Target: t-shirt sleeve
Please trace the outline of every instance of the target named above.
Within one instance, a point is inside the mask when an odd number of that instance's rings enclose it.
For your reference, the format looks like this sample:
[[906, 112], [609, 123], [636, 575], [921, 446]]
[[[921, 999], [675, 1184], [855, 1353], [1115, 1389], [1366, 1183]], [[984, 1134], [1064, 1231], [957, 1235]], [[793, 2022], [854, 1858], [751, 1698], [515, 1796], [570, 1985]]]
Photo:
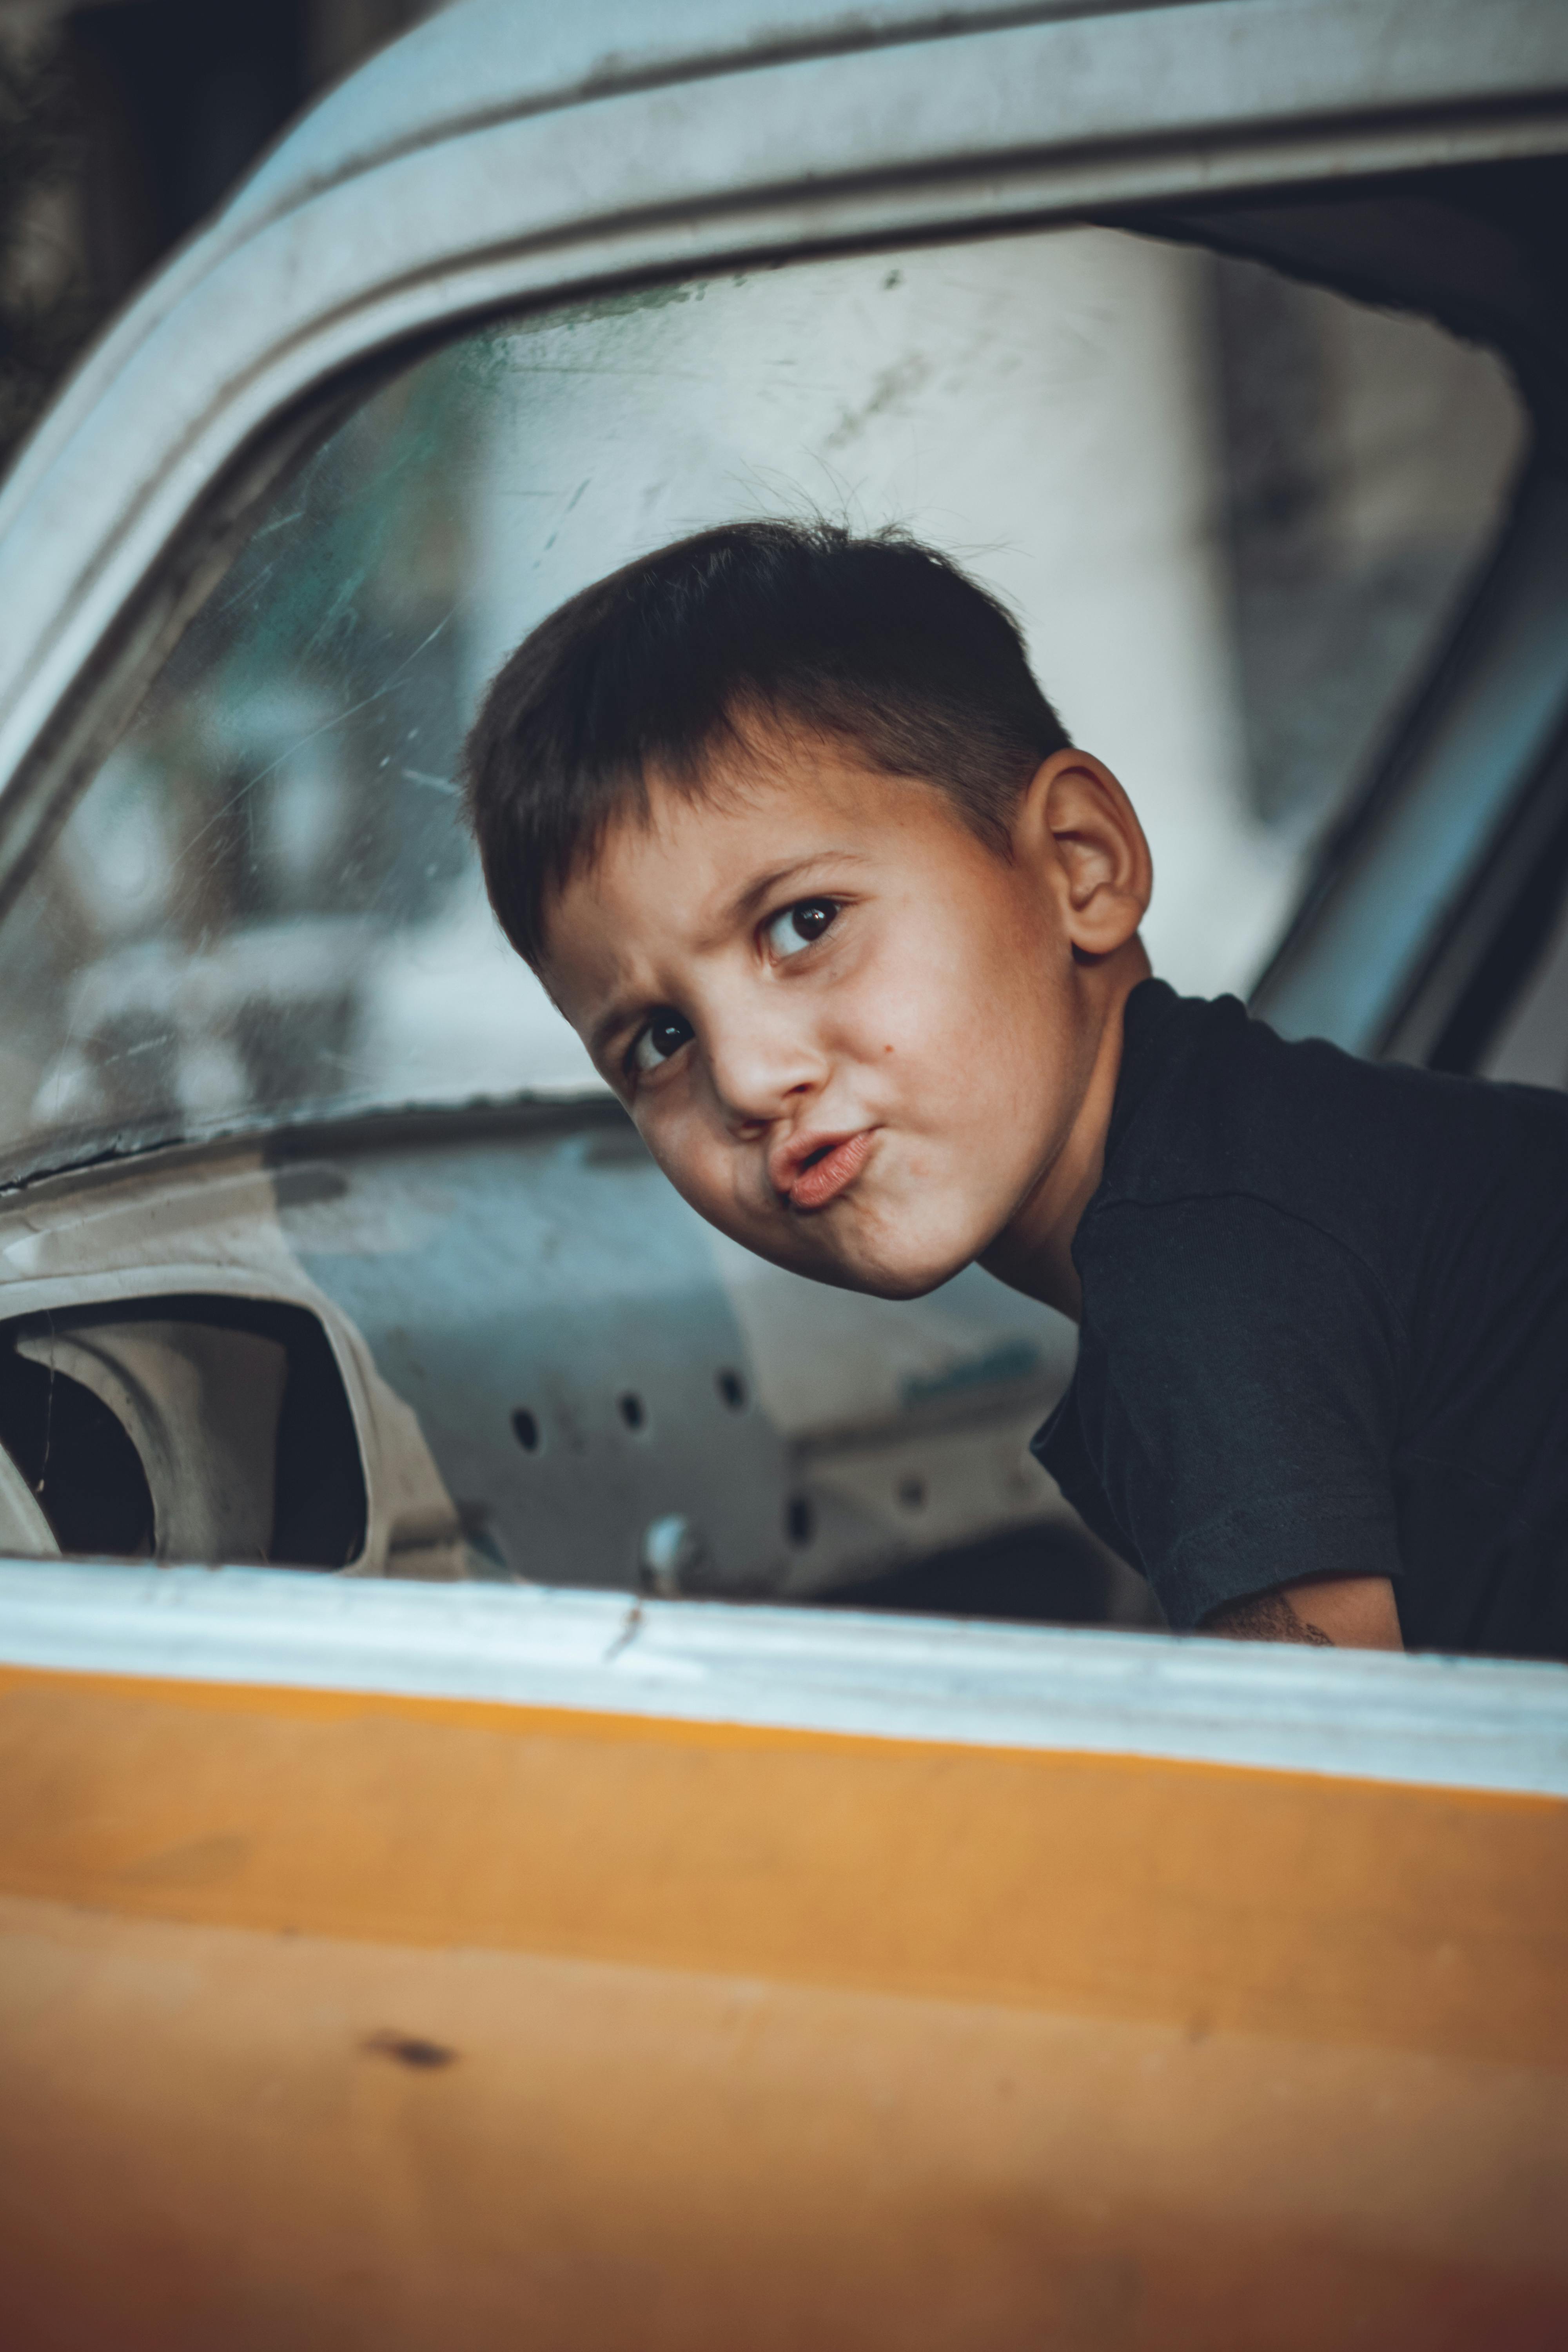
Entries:
[[1392, 1461], [1396, 1435], [1398, 1334], [1392, 1310], [1362, 1262], [1318, 1229], [1248, 1195], [1159, 1204], [1111, 1204], [1099, 1213], [1081, 1255], [1087, 1307], [1077, 1378], [1073, 1450], [1098, 1485], [1126, 1549], [1143, 1569], [1176, 1630], [1192, 1630], [1216, 1606], [1308, 1575], [1395, 1576], [1400, 1572]]

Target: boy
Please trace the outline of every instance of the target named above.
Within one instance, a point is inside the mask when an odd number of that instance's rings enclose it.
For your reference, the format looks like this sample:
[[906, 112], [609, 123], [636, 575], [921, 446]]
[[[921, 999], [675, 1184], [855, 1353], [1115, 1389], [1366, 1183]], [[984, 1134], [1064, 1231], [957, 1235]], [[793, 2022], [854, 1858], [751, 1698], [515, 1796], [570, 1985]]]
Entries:
[[1568, 1097], [1361, 1064], [1323, 1044], [1285, 1045], [1231, 1001], [1183, 1001], [1152, 977], [1138, 930], [1152, 888], [1150, 855], [1126, 793], [1102, 763], [1068, 744], [1004, 611], [945, 560], [902, 538], [760, 522], [709, 531], [636, 563], [571, 601], [529, 637], [496, 678], [468, 741], [468, 803], [497, 917], [578, 1031], [669, 1179], [703, 1217], [763, 1256], [814, 1278], [888, 1297], [920, 1296], [972, 1261], [1080, 1322], [1077, 1374], [1035, 1449], [1088, 1521], [1151, 1579], [1173, 1626], [1268, 1639], [1562, 1654], [1568, 1643]]

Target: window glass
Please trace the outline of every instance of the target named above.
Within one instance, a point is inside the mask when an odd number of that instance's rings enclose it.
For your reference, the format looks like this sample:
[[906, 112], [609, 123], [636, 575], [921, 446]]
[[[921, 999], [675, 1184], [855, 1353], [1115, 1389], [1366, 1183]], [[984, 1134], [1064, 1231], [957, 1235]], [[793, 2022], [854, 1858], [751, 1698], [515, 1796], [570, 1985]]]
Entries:
[[1286, 843], [1310, 838], [1338, 808], [1424, 664], [1495, 526], [1503, 496], [1523, 451], [1520, 405], [1500, 363], [1424, 321], [1373, 310], [1247, 262], [1210, 263], [1225, 564], [1248, 796], [1255, 814]]
[[1497, 1079], [1562, 1089], [1568, 1088], [1568, 900], [1562, 902], [1539, 953], [1501, 1020], [1480, 1065], [1481, 1075]]
[[1520, 412], [1500, 366], [1426, 323], [1386, 316], [1243, 264], [1106, 229], [1071, 229], [767, 270], [620, 296], [473, 335], [380, 391], [279, 494], [79, 805], [0, 939], [8, 1033], [0, 1045], [0, 1150], [14, 1170], [307, 1110], [592, 1086], [585, 1057], [489, 918], [453, 782], [462, 730], [488, 676], [524, 631], [590, 579], [670, 538], [735, 515], [821, 512], [867, 529], [894, 520], [952, 551], [1019, 614], [1042, 682], [1077, 738], [1121, 772], [1148, 824], [1158, 876], [1147, 937], [1158, 970], [1187, 990], [1245, 988], [1283, 921], [1314, 834], [1352, 787], [1495, 530], [1521, 442]]

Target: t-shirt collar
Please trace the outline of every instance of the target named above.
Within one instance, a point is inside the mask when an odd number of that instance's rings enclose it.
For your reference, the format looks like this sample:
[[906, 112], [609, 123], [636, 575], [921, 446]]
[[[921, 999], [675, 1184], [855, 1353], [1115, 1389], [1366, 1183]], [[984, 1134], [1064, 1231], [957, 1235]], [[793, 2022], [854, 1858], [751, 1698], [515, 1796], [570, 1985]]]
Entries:
[[1163, 1059], [1160, 1042], [1163, 1032], [1179, 1010], [1181, 1001], [1171, 985], [1152, 976], [1139, 982], [1129, 994], [1124, 1006], [1122, 1055], [1107, 1135], [1104, 1165], [1108, 1169], [1127, 1131], [1160, 1073]]

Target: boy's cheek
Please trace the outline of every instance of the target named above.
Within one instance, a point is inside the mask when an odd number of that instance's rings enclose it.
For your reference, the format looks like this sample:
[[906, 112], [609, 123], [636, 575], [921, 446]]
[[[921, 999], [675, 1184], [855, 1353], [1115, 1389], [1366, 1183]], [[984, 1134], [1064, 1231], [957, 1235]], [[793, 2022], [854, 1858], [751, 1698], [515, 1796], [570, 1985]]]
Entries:
[[779, 1265], [799, 1271], [808, 1270], [821, 1254], [801, 1232], [771, 1191], [760, 1154], [736, 1151], [727, 1136], [715, 1141], [698, 1122], [695, 1129], [663, 1133], [656, 1140], [644, 1134], [658, 1165], [689, 1207], [731, 1239]]
[[634, 1107], [633, 1120], [658, 1169], [692, 1208], [725, 1231], [731, 1231], [738, 1213], [736, 1154], [726, 1139], [713, 1137], [705, 1122], [689, 1108], [668, 1103]]

